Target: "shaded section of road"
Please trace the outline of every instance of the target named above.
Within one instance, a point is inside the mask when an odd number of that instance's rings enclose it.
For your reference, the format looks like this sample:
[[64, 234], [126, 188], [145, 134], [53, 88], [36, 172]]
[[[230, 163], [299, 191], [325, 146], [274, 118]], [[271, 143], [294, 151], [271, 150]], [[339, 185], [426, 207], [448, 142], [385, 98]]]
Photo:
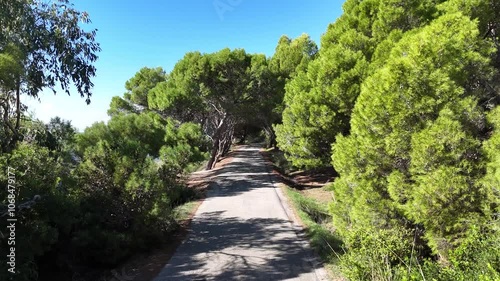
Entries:
[[311, 261], [311, 254], [304, 240], [297, 235], [290, 221], [271, 181], [271, 177], [259, 152], [257, 147], [243, 146], [236, 151], [233, 162], [216, 171], [213, 182], [206, 199], [199, 208], [191, 224], [191, 231], [187, 239], [178, 249], [169, 262], [154, 281], [175, 280], [319, 280]]

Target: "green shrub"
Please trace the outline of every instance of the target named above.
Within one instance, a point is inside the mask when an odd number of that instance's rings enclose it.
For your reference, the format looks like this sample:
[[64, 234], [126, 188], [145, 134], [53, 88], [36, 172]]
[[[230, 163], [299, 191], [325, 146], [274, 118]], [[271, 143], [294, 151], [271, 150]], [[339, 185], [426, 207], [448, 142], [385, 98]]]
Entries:
[[340, 258], [340, 266], [343, 274], [350, 280], [401, 280], [405, 271], [418, 272], [418, 265], [416, 257], [418, 249], [412, 248], [412, 241], [413, 237], [412, 232], [398, 229], [374, 229], [358, 228], [349, 230], [350, 235], [344, 238], [346, 245], [346, 253]]
[[[448, 264], [440, 267], [436, 279], [441, 280], [454, 280], [458, 281], [477, 280], [500, 280], [500, 234], [499, 229], [482, 232], [477, 227], [473, 227], [466, 232], [465, 236], [457, 248], [450, 251]], [[435, 267], [431, 265], [430, 268]]]
[[[17, 208], [24, 204], [25, 208], [16, 210], [16, 272], [16, 280], [32, 280], [36, 278], [38, 269], [36, 264], [36, 260], [49, 252], [61, 242], [62, 238], [70, 235], [73, 226], [78, 218], [78, 199], [72, 195], [63, 191], [71, 181], [66, 168], [49, 155], [49, 150], [40, 146], [23, 143], [19, 143], [17, 147], [9, 154], [0, 154], [0, 186], [7, 186], [7, 170], [10, 166], [15, 172], [15, 177], [16, 199]], [[1, 214], [7, 210], [7, 189], [1, 189], [0, 194]], [[5, 260], [5, 255], [2, 255], [0, 269], [0, 279], [8, 280]], [[7, 237], [0, 238], [2, 253], [6, 253], [10, 247], [7, 243]], [[3, 217], [0, 223], [0, 228], [5, 229], [7, 221]]]
[[324, 261], [329, 262], [339, 257], [344, 250], [343, 247], [343, 243], [335, 232], [332, 232], [330, 224], [331, 220], [331, 216], [329, 215], [327, 206], [322, 204], [311, 198], [306, 197], [298, 191], [294, 190], [291, 188], [286, 188], [286, 193], [291, 199], [293, 204], [297, 210], [298, 214], [306, 228], [306, 232], [310, 240], [312, 246], [322, 258]]

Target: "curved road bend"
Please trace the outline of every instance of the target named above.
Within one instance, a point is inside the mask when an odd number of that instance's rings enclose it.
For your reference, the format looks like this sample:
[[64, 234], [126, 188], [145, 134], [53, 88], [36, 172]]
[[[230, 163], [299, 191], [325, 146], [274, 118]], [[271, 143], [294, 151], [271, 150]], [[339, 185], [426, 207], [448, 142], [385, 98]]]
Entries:
[[302, 237], [297, 235], [297, 229], [289, 219], [280, 189], [274, 187], [264, 160], [255, 146], [242, 146], [236, 151], [233, 161], [217, 171], [206, 198], [197, 211], [191, 224], [190, 234], [160, 273], [153, 281], [188, 280], [302, 280], [326, 280], [324, 270], [313, 265], [314, 259], [308, 244]]

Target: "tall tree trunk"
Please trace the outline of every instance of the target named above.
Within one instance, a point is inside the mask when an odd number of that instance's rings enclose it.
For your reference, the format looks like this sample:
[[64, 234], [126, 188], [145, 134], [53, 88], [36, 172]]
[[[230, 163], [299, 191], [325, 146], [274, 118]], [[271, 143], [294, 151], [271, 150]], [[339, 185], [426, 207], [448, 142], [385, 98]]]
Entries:
[[245, 126], [244, 125], [243, 130], [242, 136], [239, 142], [237, 143], [240, 144], [245, 144], [247, 133], [247, 126]]
[[226, 122], [227, 120], [227, 116], [224, 116], [224, 117], [219, 123], [213, 137], [213, 145], [210, 158], [206, 166], [206, 170], [210, 170], [214, 167], [217, 162], [219, 155], [221, 139], [223, 136], [224, 130], [225, 130], [227, 126]]
[[16, 91], [16, 126], [15, 124], [16, 136], [17, 136], [19, 130], [20, 124], [21, 112], [20, 93], [20, 81], [18, 81]]
[[213, 147], [212, 149], [210, 158], [206, 166], [206, 170], [211, 170], [214, 166], [216, 162], [217, 158], [218, 149], [220, 141], [220, 137], [216, 136], [213, 141]]
[[20, 138], [19, 134], [21, 114], [20, 89], [20, 82], [18, 82], [16, 87], [15, 98], [14, 102], [15, 104], [15, 123], [11, 121], [9, 114], [11, 106], [10, 108], [11, 98], [8, 92], [4, 101], [1, 105], [3, 110], [4, 131], [6, 135], [6, 139], [2, 141], [2, 152], [8, 152], [12, 151], [15, 147]]
[[276, 149], [277, 147], [276, 135], [275, 134], [273, 129], [271, 125], [265, 125], [264, 128], [264, 130], [268, 138], [268, 143], [266, 144], [268, 148], [272, 147]]
[[231, 147], [233, 139], [234, 133], [234, 126], [231, 126], [226, 132], [225, 139], [224, 137], [224, 142], [222, 147], [221, 156], [225, 156], [229, 151]]
[[20, 92], [20, 82], [18, 82], [16, 92], [16, 118], [15, 125], [13, 133], [13, 136], [11, 140], [10, 148], [13, 149], [16, 145], [20, 138], [19, 137], [20, 122], [21, 116], [21, 111]]

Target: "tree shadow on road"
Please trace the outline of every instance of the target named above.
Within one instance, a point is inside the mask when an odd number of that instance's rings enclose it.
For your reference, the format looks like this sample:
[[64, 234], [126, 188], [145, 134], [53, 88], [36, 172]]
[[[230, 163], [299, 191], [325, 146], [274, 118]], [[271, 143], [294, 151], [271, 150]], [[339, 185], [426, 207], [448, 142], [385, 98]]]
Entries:
[[243, 149], [236, 151], [232, 154], [233, 161], [225, 165], [219, 169], [205, 172], [207, 177], [211, 179], [208, 190], [207, 198], [225, 196], [225, 197], [234, 196], [258, 188], [273, 187], [272, 182], [276, 180], [275, 176], [271, 175], [264, 159], [254, 150], [245, 150], [245, 147], [253, 148], [249, 146], [243, 146]]
[[[303, 248], [302, 242], [296, 237], [288, 221], [279, 219], [266, 219], [262, 218], [246, 219], [224, 217], [222, 212], [211, 212], [195, 219], [192, 223], [192, 232], [189, 238], [178, 250], [181, 254], [172, 259], [156, 280], [280, 280], [299, 277], [303, 274], [310, 273], [313, 269], [308, 250]], [[208, 268], [209, 260], [211, 265], [216, 264], [220, 268]], [[214, 259], [218, 259], [221, 263], [214, 263]]]
[[[176, 253], [154, 281], [173, 280], [281, 280], [301, 277], [305, 274], [313, 274], [314, 269], [311, 249], [304, 247], [304, 241], [298, 238], [296, 231], [289, 220], [274, 218], [246, 218], [230, 216], [223, 211], [203, 212], [191, 221], [191, 229], [188, 239], [178, 248]], [[272, 179], [265, 161], [254, 147], [240, 147], [232, 156], [234, 160], [221, 168], [206, 172], [212, 181], [208, 191], [206, 200], [217, 197], [227, 197], [236, 196], [256, 189], [273, 188]], [[245, 208], [253, 206], [241, 206]]]

